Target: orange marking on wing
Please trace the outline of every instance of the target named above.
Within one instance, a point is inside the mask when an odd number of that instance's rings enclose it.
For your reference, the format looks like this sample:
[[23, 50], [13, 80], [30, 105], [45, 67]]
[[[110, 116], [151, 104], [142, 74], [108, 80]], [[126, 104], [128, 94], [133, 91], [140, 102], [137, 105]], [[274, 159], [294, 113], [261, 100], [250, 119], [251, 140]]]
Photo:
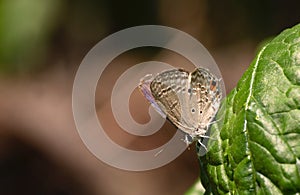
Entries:
[[211, 91], [215, 91], [216, 89], [216, 82], [214, 81], [210, 81], [210, 89]]

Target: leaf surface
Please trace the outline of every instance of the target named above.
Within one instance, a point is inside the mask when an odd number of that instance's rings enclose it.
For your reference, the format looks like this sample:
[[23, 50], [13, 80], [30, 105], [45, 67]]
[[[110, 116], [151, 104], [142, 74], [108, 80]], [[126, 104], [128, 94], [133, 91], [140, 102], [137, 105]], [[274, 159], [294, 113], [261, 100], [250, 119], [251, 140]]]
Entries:
[[223, 103], [224, 112], [219, 112], [217, 118], [224, 118], [211, 126], [211, 138], [208, 144], [208, 152], [203, 156], [199, 157], [201, 172], [201, 180], [203, 185], [206, 189], [206, 193], [221, 194], [233, 193], [238, 194], [294, 194], [300, 191], [300, 24], [290, 29], [284, 31], [271, 41], [261, 48], [256, 57], [242, 77], [236, 88], [232, 90]]

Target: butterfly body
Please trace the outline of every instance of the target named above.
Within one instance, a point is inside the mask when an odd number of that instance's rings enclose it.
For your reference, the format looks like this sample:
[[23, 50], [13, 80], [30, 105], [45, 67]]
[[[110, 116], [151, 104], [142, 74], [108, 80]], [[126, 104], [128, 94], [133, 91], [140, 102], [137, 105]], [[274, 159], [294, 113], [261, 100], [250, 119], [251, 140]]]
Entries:
[[165, 71], [153, 77], [152, 75], [148, 75], [141, 80], [139, 87], [146, 98], [150, 101], [152, 105], [162, 116], [166, 117], [177, 127], [189, 136], [191, 137], [186, 139], [187, 142], [192, 142], [202, 137], [206, 137], [205, 135], [220, 105], [221, 93], [219, 79], [205, 68], [198, 68], [191, 72], [181, 69], [174, 69]]

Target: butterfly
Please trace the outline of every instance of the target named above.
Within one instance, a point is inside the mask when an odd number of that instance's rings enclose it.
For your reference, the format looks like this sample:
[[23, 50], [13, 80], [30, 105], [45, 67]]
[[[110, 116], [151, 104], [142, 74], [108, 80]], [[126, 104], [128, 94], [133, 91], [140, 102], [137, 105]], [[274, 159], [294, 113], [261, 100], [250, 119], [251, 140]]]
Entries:
[[140, 80], [139, 88], [142, 93], [160, 115], [165, 118], [167, 117], [176, 127], [185, 133], [185, 138], [184, 140], [188, 145], [196, 140], [202, 145], [200, 140], [208, 136], [205, 135], [215, 116], [218, 110], [222, 96], [220, 85], [220, 79], [206, 69], [204, 68], [196, 68], [193, 72], [189, 72], [183, 69], [175, 69], [167, 70], [158, 74], [155, 76], [151, 75], [147, 75]]

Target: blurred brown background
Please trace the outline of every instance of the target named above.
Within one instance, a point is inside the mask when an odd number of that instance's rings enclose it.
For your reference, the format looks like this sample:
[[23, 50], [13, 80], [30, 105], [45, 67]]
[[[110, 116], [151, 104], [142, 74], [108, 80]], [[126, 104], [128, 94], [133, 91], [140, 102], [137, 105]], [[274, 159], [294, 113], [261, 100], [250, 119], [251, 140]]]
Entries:
[[[259, 43], [300, 22], [299, 1], [267, 0], [241, 1], [191, 0], [187, 1], [179, 0], [126, 1], [108, 0], [89, 1], [69, 0], [0, 0], [0, 194], [62, 194], [113, 195], [166, 194], [181, 195], [195, 182], [199, 174], [197, 157], [193, 146], [174, 161], [167, 165], [158, 169], [142, 172], [132, 172], [120, 170], [106, 165], [93, 156], [84, 145], [76, 130], [72, 116], [71, 101], [72, 83], [77, 69], [82, 59], [95, 44], [108, 35], [122, 29], [138, 25], [156, 24], [174, 27], [189, 33], [200, 41], [213, 55], [222, 73], [228, 92], [233, 88], [253, 58]], [[167, 62], [178, 67], [187, 62], [179, 56], [167, 51], [148, 49], [128, 51], [115, 59], [106, 71], [106, 77], [100, 79], [106, 84], [98, 87], [96, 105], [99, 118], [109, 128], [110, 136], [129, 148], [143, 150], [158, 146], [175, 132], [175, 128], [166, 122], [164, 129], [157, 134], [144, 139], [124, 134], [112, 117], [109, 98], [116, 78], [129, 67], [137, 63], [153, 59]], [[132, 96], [137, 106], [131, 103], [131, 113], [136, 120], [141, 123], [149, 121], [147, 110], [148, 102], [136, 91]]]

